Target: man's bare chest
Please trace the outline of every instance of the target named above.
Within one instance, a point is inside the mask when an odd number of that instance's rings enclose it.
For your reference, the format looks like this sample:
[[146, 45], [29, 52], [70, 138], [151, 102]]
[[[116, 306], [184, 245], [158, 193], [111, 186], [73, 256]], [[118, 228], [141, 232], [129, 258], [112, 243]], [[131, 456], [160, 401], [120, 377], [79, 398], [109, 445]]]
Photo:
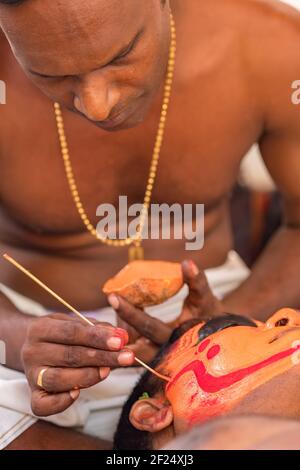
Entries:
[[[203, 203], [209, 206], [215, 204], [228, 194], [237, 176], [240, 160], [257, 137], [257, 124], [245, 107], [247, 102], [247, 92], [234, 75], [225, 85], [217, 74], [205, 74], [188, 81], [175, 83], [166, 127], [166, 131], [153, 194], [153, 201], [160, 203]], [[65, 175], [54, 118], [53, 104], [24, 79], [23, 86], [11, 87], [10, 98], [5, 110], [5, 124], [1, 124], [0, 185], [2, 201], [16, 219], [29, 228], [50, 232], [76, 231], [82, 228], [71, 198]], [[102, 203], [116, 204], [120, 195], [127, 195], [129, 203], [142, 202], [146, 186], [160, 110], [161, 97], [158, 96], [145, 122], [135, 129], [114, 133], [107, 133], [80, 117], [64, 111], [66, 133], [72, 163], [80, 195], [91, 220], [96, 222], [96, 207]]]

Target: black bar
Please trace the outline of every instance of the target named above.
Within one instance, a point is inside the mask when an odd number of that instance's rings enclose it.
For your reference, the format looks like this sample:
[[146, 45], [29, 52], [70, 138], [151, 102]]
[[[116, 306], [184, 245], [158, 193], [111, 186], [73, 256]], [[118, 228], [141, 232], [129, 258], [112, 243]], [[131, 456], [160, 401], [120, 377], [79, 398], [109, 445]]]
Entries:
[[44, 466], [57, 465], [61, 468], [69, 469], [70, 467], [83, 470], [92, 470], [102, 468], [113, 468], [117, 465], [124, 468], [133, 469], [155, 468], [160, 467], [168, 469], [191, 469], [195, 468], [203, 470], [211, 470], [211, 464], [216, 463], [221, 470], [223, 466], [230, 464], [232, 468], [238, 468], [241, 470], [242, 466], [254, 464], [265, 464], [267, 469], [274, 460], [274, 465], [286, 465], [291, 462], [295, 462], [298, 466], [300, 451], [166, 451], [162, 450], [160, 451], [45, 451], [2, 451], [0, 454], [0, 460], [1, 470], [5, 468], [3, 464], [19, 463], [23, 466], [32, 468], [36, 466], [41, 470]]

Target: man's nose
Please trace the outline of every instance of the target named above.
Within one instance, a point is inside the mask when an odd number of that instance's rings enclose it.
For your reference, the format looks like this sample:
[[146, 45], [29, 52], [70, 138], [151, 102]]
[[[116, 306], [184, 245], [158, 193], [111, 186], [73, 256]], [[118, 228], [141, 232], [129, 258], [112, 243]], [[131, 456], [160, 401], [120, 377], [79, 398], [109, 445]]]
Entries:
[[266, 328], [283, 327], [290, 327], [299, 326], [300, 328], [300, 311], [288, 308], [283, 308], [274, 314], [266, 323]]
[[105, 121], [110, 115], [112, 110], [119, 100], [120, 94], [114, 85], [109, 85], [105, 79], [99, 76], [99, 73], [95, 73], [85, 78], [79, 83], [74, 99], [74, 106], [77, 110], [85, 115], [90, 121]]

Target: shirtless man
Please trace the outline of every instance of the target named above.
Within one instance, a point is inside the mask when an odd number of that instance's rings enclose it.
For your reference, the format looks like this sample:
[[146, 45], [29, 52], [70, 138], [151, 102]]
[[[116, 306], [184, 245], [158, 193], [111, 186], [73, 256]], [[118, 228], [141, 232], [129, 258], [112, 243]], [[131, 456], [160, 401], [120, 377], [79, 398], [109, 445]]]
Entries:
[[[140, 202], [144, 193], [157, 124], [159, 119], [170, 37], [169, 1], [153, 0], [68, 0], [61, 2], [50, 0], [24, 0], [15, 5], [9, 0], [0, 0], [0, 25], [9, 42], [3, 37], [0, 42], [0, 76], [7, 84], [7, 104], [1, 107], [0, 135], [1, 251], [8, 251], [80, 309], [91, 310], [106, 305], [107, 300], [99, 295], [99, 286], [127, 262], [127, 250], [107, 248], [92, 238], [83, 227], [68, 190], [58, 143], [53, 110], [53, 101], [61, 102], [63, 110], [71, 157], [84, 207], [93, 224], [97, 224], [96, 207], [103, 202], [117, 203], [120, 194], [128, 195], [129, 203]], [[300, 272], [300, 191], [298, 182], [300, 139], [300, 108], [291, 103], [291, 84], [300, 76], [300, 59], [297, 45], [300, 40], [300, 14], [277, 1], [234, 0], [188, 1], [172, 0], [171, 5], [177, 29], [177, 62], [163, 149], [152, 203], [205, 203], [205, 248], [200, 251], [187, 253], [201, 269], [222, 265], [233, 244], [227, 201], [238, 174], [241, 159], [254, 142], [259, 142], [265, 162], [284, 197], [285, 222], [260, 258], [248, 280], [223, 300], [218, 309], [262, 317], [284, 305], [297, 306], [300, 301], [298, 283]], [[33, 391], [33, 411], [45, 415], [61, 411], [74, 402], [68, 393], [80, 380], [72, 368], [59, 369], [50, 391], [62, 393], [42, 396], [36, 385], [38, 373], [47, 361], [70, 352], [67, 345], [74, 340], [74, 326], [63, 317], [51, 322], [51, 332], [48, 318], [38, 320], [21, 314], [5, 297], [0, 296], [0, 330], [7, 343], [7, 366], [21, 370], [24, 366]], [[1, 263], [1, 281], [56, 312], [62, 307], [11, 267]], [[148, 258], [185, 259], [184, 241], [150, 241], [144, 243]], [[107, 339], [117, 332], [100, 329], [96, 366], [120, 366], [116, 355], [107, 344]], [[114, 305], [122, 317], [133, 319], [141, 314], [118, 300]], [[80, 345], [95, 347], [92, 329], [80, 337]], [[95, 367], [84, 384], [88, 387], [100, 379]], [[77, 357], [76, 367], [94, 366], [83, 357]], [[131, 354], [122, 365], [134, 363]], [[26, 354], [20, 355], [25, 342]]]

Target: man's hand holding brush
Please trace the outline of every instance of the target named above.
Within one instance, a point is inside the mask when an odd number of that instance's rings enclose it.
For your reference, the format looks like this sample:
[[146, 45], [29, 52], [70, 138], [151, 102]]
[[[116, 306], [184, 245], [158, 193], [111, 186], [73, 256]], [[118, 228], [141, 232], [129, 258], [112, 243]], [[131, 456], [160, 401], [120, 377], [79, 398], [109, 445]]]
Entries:
[[28, 328], [25, 342], [22, 351], [22, 359], [26, 376], [32, 391], [32, 411], [38, 416], [46, 416], [64, 411], [77, 399], [80, 393], [80, 389], [90, 387], [107, 378], [111, 369], [123, 366], [131, 366], [134, 362], [134, 353], [125, 348], [128, 341], [128, 336], [125, 330], [114, 327], [107, 323], [100, 323], [94, 322], [95, 326], [88, 325], [77, 319], [65, 314], [54, 314], [32, 320]]

